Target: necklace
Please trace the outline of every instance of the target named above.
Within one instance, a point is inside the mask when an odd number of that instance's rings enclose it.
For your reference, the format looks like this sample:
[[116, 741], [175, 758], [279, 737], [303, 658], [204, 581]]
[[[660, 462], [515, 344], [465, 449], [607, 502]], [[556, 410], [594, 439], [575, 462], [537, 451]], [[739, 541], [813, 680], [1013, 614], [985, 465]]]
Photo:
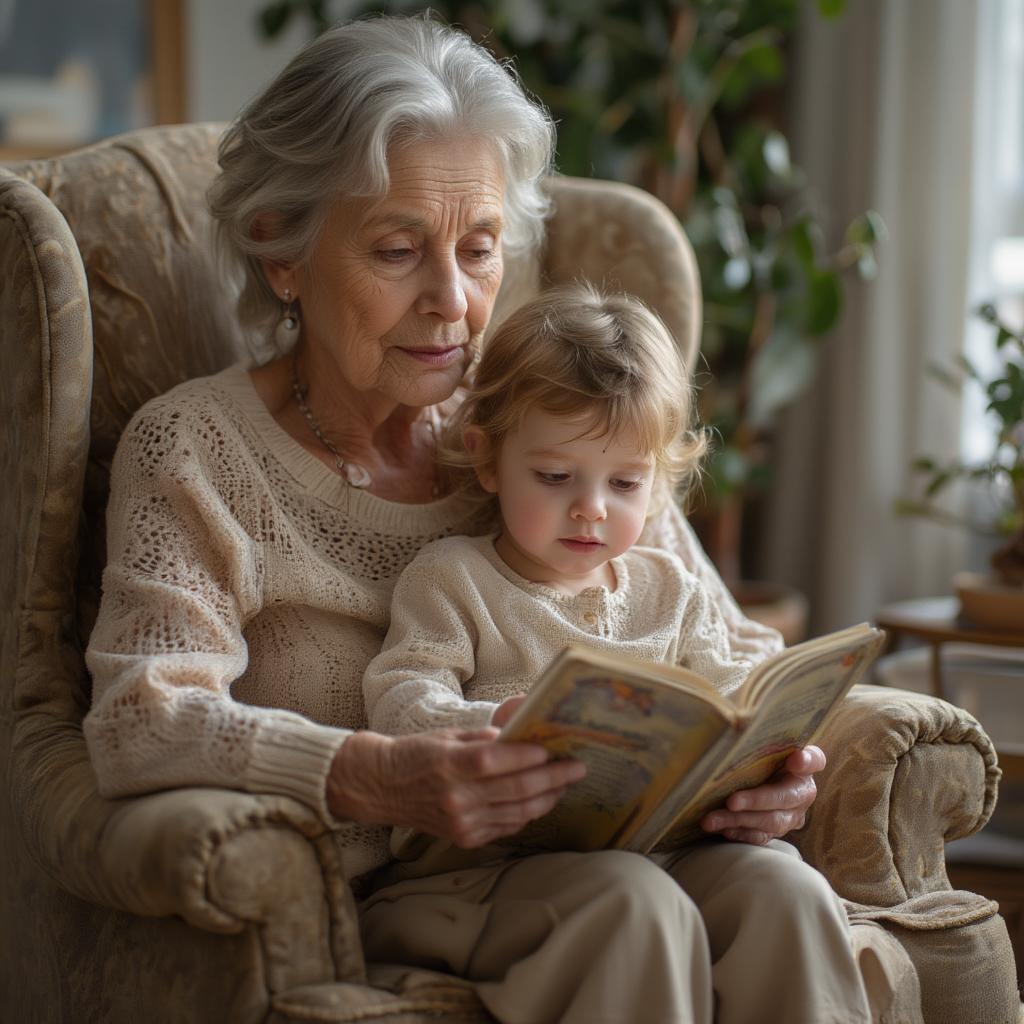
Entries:
[[345, 461], [336, 447], [323, 433], [318, 422], [305, 402], [306, 392], [300, 386], [298, 374], [297, 353], [293, 351], [291, 363], [291, 378], [293, 394], [300, 410], [314, 434], [324, 447], [334, 456], [337, 470], [352, 487], [367, 488], [372, 484], [372, 479], [368, 471], [358, 464]]
[[[297, 405], [317, 439], [334, 457], [337, 470], [351, 486], [362, 489], [368, 488], [372, 483], [372, 475], [362, 466], [345, 460], [337, 448], [324, 434], [318, 422], [306, 403], [305, 399], [308, 392], [303, 390], [299, 381], [297, 359], [297, 353], [293, 350], [291, 362], [291, 377], [292, 389]], [[436, 449], [437, 434], [432, 416], [428, 415], [427, 423]], [[432, 491], [433, 497], [438, 497], [439, 489], [435, 481]]]

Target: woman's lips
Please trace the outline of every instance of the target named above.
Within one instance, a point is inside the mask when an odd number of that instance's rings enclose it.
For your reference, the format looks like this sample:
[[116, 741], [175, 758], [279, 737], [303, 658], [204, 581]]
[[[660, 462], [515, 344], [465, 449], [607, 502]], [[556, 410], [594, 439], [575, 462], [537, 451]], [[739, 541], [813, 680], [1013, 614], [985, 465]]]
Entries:
[[463, 350], [462, 344], [446, 348], [436, 349], [399, 347], [399, 350], [416, 360], [431, 366], [446, 366], [456, 361], [461, 357]]
[[571, 551], [586, 553], [592, 552], [604, 546], [604, 544], [595, 538], [560, 538], [559, 542]]

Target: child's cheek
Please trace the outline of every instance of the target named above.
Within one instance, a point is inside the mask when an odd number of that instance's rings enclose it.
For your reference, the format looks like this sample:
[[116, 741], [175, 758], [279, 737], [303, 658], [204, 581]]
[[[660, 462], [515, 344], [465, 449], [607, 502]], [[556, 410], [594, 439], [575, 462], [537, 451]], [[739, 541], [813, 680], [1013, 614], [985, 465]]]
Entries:
[[544, 531], [544, 524], [548, 517], [546, 504], [534, 495], [522, 495], [516, 494], [502, 504], [503, 515], [506, 524], [518, 543], [525, 548], [536, 547]]
[[633, 546], [639, 539], [645, 525], [646, 519], [643, 508], [631, 507], [622, 520], [621, 541], [626, 548]]

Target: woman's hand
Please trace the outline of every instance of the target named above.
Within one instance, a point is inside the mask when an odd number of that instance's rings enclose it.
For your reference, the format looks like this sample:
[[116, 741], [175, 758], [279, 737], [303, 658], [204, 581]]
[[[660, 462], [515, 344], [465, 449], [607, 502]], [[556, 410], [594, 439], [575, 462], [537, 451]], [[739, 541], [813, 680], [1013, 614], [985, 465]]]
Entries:
[[816, 746], [809, 746], [791, 753], [778, 777], [754, 789], [737, 791], [729, 797], [724, 808], [711, 812], [702, 819], [701, 824], [705, 831], [719, 833], [730, 839], [765, 846], [772, 838], [781, 838], [791, 831], [803, 827], [807, 812], [816, 797], [815, 773], [825, 769], [826, 759], [824, 752]]
[[333, 759], [327, 783], [327, 804], [332, 814], [341, 819], [414, 828], [468, 849], [520, 831], [525, 824], [551, 810], [570, 784], [583, 777], [586, 768], [578, 761], [549, 761], [547, 751], [533, 744], [496, 743], [497, 728], [472, 731], [443, 730], [401, 737], [390, 737], [370, 732], [358, 732], [348, 738]]

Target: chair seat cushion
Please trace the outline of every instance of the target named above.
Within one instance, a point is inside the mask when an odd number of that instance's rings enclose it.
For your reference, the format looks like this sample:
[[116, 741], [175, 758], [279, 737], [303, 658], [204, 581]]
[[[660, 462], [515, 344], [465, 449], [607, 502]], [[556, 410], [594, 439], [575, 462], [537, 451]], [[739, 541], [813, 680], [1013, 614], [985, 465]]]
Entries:
[[453, 976], [433, 971], [390, 965], [368, 965], [369, 986], [340, 983], [311, 985], [295, 988], [273, 998], [269, 1024], [294, 1024], [312, 1021], [341, 1024], [371, 1020], [397, 1024], [425, 1024], [440, 1017], [455, 1024], [483, 1024], [494, 1020], [484, 1008], [469, 983]]

